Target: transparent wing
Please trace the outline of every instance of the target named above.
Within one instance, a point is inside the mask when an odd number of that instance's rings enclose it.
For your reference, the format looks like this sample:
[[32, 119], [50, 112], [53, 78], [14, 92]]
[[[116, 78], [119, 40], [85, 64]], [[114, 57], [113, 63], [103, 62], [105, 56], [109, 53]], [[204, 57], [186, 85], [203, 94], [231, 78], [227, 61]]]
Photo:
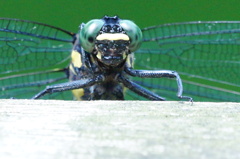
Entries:
[[2, 90], [0, 96], [0, 98], [7, 98], [11, 97], [22, 98], [27, 98], [42, 89], [45, 85], [66, 79], [64, 68], [68, 65], [70, 53], [74, 40], [75, 34], [55, 27], [39, 23], [29, 21], [1, 18], [0, 23], [0, 86]]
[[[195, 101], [229, 101], [240, 102], [240, 21], [214, 21], [212, 22], [193, 22], [168, 24], [150, 27], [143, 29], [143, 38], [144, 36], [142, 47], [135, 54], [135, 68], [140, 69], [161, 70], [161, 69], [178, 71], [183, 81], [184, 91], [184, 95], [192, 96]], [[175, 80], [167, 79], [139, 79], [138, 77], [137, 82], [162, 96], [168, 97], [168, 100], [174, 98], [177, 91], [176, 82]]]

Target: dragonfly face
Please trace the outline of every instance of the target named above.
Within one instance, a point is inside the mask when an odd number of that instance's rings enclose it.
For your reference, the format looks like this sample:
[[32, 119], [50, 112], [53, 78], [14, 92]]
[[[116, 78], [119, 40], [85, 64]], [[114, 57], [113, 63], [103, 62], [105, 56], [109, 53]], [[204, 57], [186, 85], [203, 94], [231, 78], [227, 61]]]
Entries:
[[120, 20], [117, 16], [113, 17], [109, 17], [105, 16], [102, 20], [92, 20], [83, 27], [80, 32], [80, 44], [82, 45], [83, 49], [90, 53], [95, 54], [99, 62], [103, 63], [104, 65], [116, 67], [126, 61], [127, 55], [139, 48], [141, 44], [142, 38], [142, 33], [138, 26], [129, 20]]

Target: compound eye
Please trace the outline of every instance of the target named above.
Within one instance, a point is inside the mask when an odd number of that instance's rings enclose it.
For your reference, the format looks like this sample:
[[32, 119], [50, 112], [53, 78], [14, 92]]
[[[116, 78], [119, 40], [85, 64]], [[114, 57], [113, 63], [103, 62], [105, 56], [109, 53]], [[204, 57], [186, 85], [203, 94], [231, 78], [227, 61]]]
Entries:
[[129, 48], [131, 52], [133, 52], [137, 50], [140, 46], [142, 41], [142, 32], [141, 30], [136, 24], [129, 20], [120, 20], [119, 24], [120, 24], [123, 29], [127, 34], [130, 38], [130, 43]]
[[80, 31], [80, 44], [83, 48], [86, 51], [90, 53], [93, 51], [95, 43], [96, 36], [100, 33], [99, 32], [104, 24], [104, 21], [100, 19], [95, 19], [93, 20], [92, 20], [85, 24], [83, 28]]

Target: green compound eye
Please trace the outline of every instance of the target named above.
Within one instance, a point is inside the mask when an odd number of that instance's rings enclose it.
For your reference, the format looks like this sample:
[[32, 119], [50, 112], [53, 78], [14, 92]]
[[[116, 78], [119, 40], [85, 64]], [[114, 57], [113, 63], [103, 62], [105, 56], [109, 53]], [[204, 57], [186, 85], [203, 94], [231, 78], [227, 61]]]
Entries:
[[130, 51], [133, 52], [137, 50], [140, 46], [142, 41], [142, 32], [141, 30], [136, 24], [129, 20], [120, 20], [119, 23], [120, 25], [124, 30], [130, 38], [131, 41], [129, 47]]
[[[84, 50], [91, 53], [93, 51], [95, 44], [95, 40], [100, 31], [103, 26], [103, 25], [108, 24], [108, 22], [102, 19], [94, 19], [85, 24], [85, 25], [80, 31], [80, 43]], [[119, 24], [126, 33], [129, 36], [130, 40], [129, 50], [132, 52], [136, 51], [140, 46], [142, 41], [142, 33], [140, 29], [136, 24], [129, 20], [124, 20], [118, 19], [117, 18]], [[117, 21], [115, 22], [116, 24], [117, 22]]]
[[80, 43], [84, 50], [88, 52], [92, 52], [94, 48], [95, 43], [95, 39], [104, 24], [104, 21], [100, 19], [95, 19], [93, 20], [92, 20], [85, 24], [85, 25], [80, 31]]

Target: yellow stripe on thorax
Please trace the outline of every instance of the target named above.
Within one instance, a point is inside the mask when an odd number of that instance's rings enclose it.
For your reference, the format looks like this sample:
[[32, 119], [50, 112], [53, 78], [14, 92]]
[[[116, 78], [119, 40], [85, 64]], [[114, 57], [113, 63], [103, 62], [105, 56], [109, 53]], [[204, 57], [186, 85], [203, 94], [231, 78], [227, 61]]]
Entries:
[[[69, 66], [70, 69], [72, 73], [74, 73], [76, 76], [77, 74], [75, 71], [74, 67], [80, 68], [82, 65], [81, 57], [80, 53], [75, 50], [73, 50], [71, 54], [71, 59], [72, 65]], [[78, 89], [76, 89], [72, 90], [72, 92], [76, 100], [81, 100], [81, 98], [84, 94], [84, 89], [82, 88]]]
[[84, 94], [84, 89], [82, 88], [78, 89], [76, 89], [72, 90], [72, 92], [76, 100], [81, 100], [81, 98]]
[[134, 66], [134, 54], [132, 53], [133, 54], [129, 54], [127, 57], [126, 62], [127, 66], [133, 68]]
[[81, 57], [80, 53], [75, 50], [73, 50], [71, 54], [71, 57], [72, 63], [74, 66], [75, 67], [80, 68], [82, 65]]

